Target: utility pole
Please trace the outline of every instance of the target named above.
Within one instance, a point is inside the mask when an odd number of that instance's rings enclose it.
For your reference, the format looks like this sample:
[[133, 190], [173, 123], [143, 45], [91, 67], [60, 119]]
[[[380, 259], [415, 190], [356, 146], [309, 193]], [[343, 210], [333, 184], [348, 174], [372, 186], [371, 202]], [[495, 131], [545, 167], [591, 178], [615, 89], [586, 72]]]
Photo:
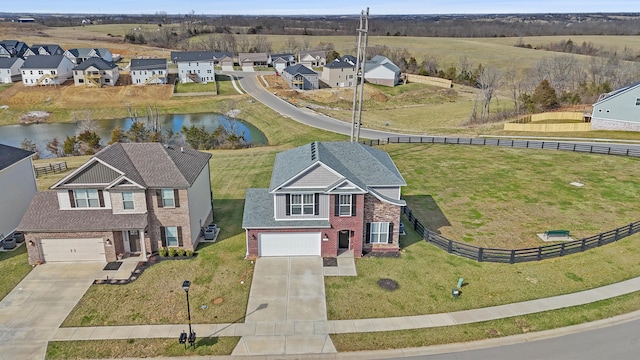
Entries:
[[356, 77], [354, 85], [354, 93], [352, 111], [352, 120], [351, 135], [350, 142], [359, 142], [362, 113], [362, 106], [364, 90], [364, 79], [366, 56], [366, 51], [368, 44], [368, 24], [369, 10], [368, 6], [366, 10], [361, 11], [359, 26], [357, 30], [358, 38], [357, 52], [355, 69], [356, 71]]

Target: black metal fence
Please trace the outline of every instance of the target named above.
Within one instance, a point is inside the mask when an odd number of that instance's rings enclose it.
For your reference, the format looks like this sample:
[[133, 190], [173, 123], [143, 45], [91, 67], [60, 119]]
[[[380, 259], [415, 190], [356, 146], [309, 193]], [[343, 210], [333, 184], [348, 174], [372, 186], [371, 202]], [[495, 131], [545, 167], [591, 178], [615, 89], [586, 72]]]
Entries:
[[410, 209], [405, 206], [403, 210], [414, 230], [426, 241], [449, 253], [482, 262], [514, 263], [536, 261], [577, 253], [614, 242], [636, 233], [640, 232], [640, 221], [586, 238], [533, 248], [509, 249], [483, 248], [452, 240], [438, 234], [428, 229], [415, 217]]
[[34, 170], [36, 177], [43, 175], [45, 175], [51, 173], [57, 173], [62, 172], [67, 170], [67, 163], [65, 162], [59, 162], [55, 163], [50, 163], [46, 165], [34, 165]]
[[568, 151], [598, 154], [640, 157], [640, 149], [635, 149], [623, 146], [589, 144], [579, 143], [531, 140], [498, 139], [488, 138], [470, 138], [448, 137], [391, 137], [386, 139], [376, 139], [363, 141], [364, 144], [372, 145], [380, 145], [396, 143], [425, 144], [449, 144], [472, 145], [480, 145], [502, 147], [520, 148], [541, 149]]

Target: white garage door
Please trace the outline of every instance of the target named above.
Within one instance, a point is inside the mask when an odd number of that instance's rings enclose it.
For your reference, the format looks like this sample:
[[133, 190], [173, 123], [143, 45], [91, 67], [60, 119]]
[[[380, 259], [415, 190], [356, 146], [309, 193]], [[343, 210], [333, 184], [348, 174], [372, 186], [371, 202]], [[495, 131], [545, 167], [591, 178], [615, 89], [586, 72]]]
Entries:
[[321, 244], [320, 233], [267, 233], [260, 235], [259, 242], [259, 256], [321, 256]]
[[106, 261], [104, 246], [102, 238], [83, 238], [79, 239], [41, 239], [45, 262], [66, 262], [89, 261]]

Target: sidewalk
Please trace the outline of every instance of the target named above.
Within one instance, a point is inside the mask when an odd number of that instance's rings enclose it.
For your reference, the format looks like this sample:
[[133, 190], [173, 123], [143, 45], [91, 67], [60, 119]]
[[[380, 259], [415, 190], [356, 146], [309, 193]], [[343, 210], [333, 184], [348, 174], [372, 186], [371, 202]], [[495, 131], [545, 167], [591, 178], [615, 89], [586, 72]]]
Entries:
[[[347, 320], [310, 321], [284, 321], [257, 323], [209, 324], [194, 324], [194, 330], [201, 336], [252, 336], [264, 334], [264, 329], [268, 328], [271, 335], [285, 335], [312, 334], [316, 335], [401, 330], [426, 328], [458, 325], [523, 315], [581, 305], [640, 291], [640, 277], [585, 291], [553, 297], [491, 307], [447, 313], [388, 318]], [[48, 340], [55, 341], [143, 338], [166, 338], [176, 337], [185, 329], [187, 325], [141, 325], [133, 326], [59, 328]]]

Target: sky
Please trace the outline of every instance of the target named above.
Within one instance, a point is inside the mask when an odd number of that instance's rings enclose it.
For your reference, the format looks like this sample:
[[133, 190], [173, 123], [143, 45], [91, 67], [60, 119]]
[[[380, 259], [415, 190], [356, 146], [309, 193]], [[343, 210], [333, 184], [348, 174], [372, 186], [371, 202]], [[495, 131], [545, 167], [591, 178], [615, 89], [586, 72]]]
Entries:
[[186, 1], [166, 0], [120, 0], [98, 1], [74, 0], [31, 0], [27, 1], [1, 0], [0, 12], [37, 13], [153, 14], [157, 12], [165, 12], [169, 14], [186, 14], [191, 13], [213, 15], [221, 14], [248, 15], [345, 15], [358, 14], [369, 6], [371, 15], [414, 14], [477, 14], [500, 13], [577, 13], [600, 12], [640, 12], [639, 0], [579, 0], [449, 0], [443, 1], [421, 0], [370, 0], [366, 1], [356, 0], [244, 0], [190, 0]]

